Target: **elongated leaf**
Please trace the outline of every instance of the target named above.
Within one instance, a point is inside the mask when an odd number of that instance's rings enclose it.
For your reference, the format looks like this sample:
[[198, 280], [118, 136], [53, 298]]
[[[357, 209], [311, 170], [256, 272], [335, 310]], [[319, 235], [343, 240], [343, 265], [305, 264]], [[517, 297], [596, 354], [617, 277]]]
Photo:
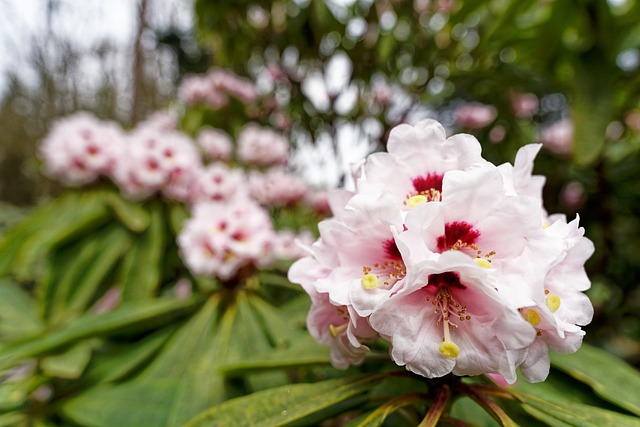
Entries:
[[534, 408], [534, 411], [528, 411], [531, 415], [535, 416], [538, 410], [558, 420], [563, 423], [578, 427], [636, 427], [640, 426], [640, 418], [621, 414], [616, 412], [584, 404], [569, 402], [556, 403], [545, 400], [544, 398], [522, 393], [517, 393], [516, 396], [522, 402], [525, 409]]
[[95, 296], [98, 289], [105, 279], [109, 279], [109, 274], [118, 260], [128, 249], [130, 242], [128, 234], [123, 227], [113, 224], [79, 243], [77, 255], [71, 259], [68, 265], [60, 265], [56, 267], [64, 269], [60, 279], [47, 284], [49, 297], [51, 301], [49, 309], [53, 324], [74, 317], [84, 311]]
[[386, 374], [376, 374], [358, 377], [344, 378], [325, 381], [317, 383], [288, 385], [255, 393], [248, 396], [234, 399], [209, 409], [188, 423], [185, 427], [201, 427], [214, 425], [218, 427], [265, 426], [279, 426], [288, 424], [325, 409], [358, 395], [364, 394], [370, 389], [371, 385], [383, 378]]
[[[225, 380], [217, 371], [217, 366], [229, 357], [237, 357], [232, 354], [233, 327], [236, 320], [235, 305], [222, 307], [218, 297], [213, 296], [201, 311], [172, 336], [156, 359], [132, 381], [116, 385], [101, 385], [65, 402], [62, 408], [64, 415], [79, 424], [87, 426], [104, 426], [135, 427], [144, 425], [149, 427], [180, 426], [200, 412], [225, 398]], [[223, 309], [220, 320], [215, 320]]]
[[150, 220], [149, 215], [140, 204], [131, 202], [123, 198], [118, 193], [111, 192], [106, 195], [105, 199], [108, 206], [113, 212], [118, 221], [130, 230], [136, 233], [139, 233], [145, 230], [149, 225]]
[[237, 376], [244, 375], [251, 372], [276, 369], [298, 368], [303, 366], [324, 365], [330, 365], [331, 361], [329, 348], [318, 344], [309, 334], [298, 337], [291, 348], [277, 350], [261, 355], [257, 355], [242, 361], [238, 361], [225, 365], [222, 369], [225, 375], [232, 376]]
[[129, 343], [125, 344], [107, 344], [105, 350], [94, 357], [83, 378], [86, 381], [91, 383], [106, 382], [111, 382], [119, 380], [130, 374], [154, 356], [166, 342], [169, 337], [175, 332], [176, 328], [174, 325], [170, 325], [155, 332], [134, 344]]
[[80, 377], [90, 360], [92, 351], [92, 343], [88, 341], [83, 341], [60, 354], [45, 357], [41, 362], [41, 368], [46, 375], [60, 378], [73, 379]]
[[64, 346], [86, 338], [101, 336], [107, 336], [118, 333], [140, 331], [158, 324], [163, 324], [172, 319], [183, 316], [193, 310], [198, 304], [198, 300], [160, 300], [143, 304], [133, 304], [123, 305], [116, 310], [102, 315], [88, 314], [75, 320], [64, 327], [27, 340], [8, 344], [0, 348], [0, 366], [8, 366], [20, 360], [52, 352]]
[[552, 358], [553, 366], [562, 370], [573, 377], [591, 386], [596, 393], [604, 399], [628, 410], [640, 416], [640, 372], [635, 369], [622, 360], [603, 350], [584, 344], [577, 353], [570, 355], [562, 355], [554, 354]]
[[277, 347], [289, 344], [292, 338], [290, 328], [280, 312], [273, 306], [264, 301], [262, 298], [256, 296], [249, 299], [252, 308], [259, 316], [262, 324], [273, 345]]
[[424, 395], [417, 393], [413, 393], [397, 397], [386, 402], [376, 409], [363, 420], [356, 425], [359, 427], [380, 427], [389, 415], [404, 407], [420, 402], [424, 402], [426, 399]]
[[149, 298], [154, 295], [161, 282], [162, 260], [166, 245], [165, 228], [163, 213], [160, 205], [152, 203], [149, 215], [149, 226], [135, 241], [131, 251], [127, 255], [122, 266], [120, 282], [123, 290], [123, 300], [125, 301]]
[[16, 284], [5, 279], [0, 279], [0, 340], [5, 341], [34, 335], [42, 330], [43, 324], [38, 314], [33, 301], [27, 293]]
[[51, 201], [41, 205], [22, 221], [8, 229], [0, 241], [0, 253], [2, 253], [2, 257], [0, 257], [0, 276], [6, 275], [10, 272], [10, 268], [14, 258], [28, 238], [40, 230], [48, 225], [52, 218], [56, 217], [56, 214], [66, 212], [71, 208], [77, 206], [77, 201], [79, 198], [79, 193], [75, 192], [68, 192]]
[[[241, 354], [243, 359], [256, 354], [265, 354], [273, 349], [266, 332], [261, 325], [253, 308], [260, 298], [256, 295], [248, 295], [243, 292], [237, 295], [238, 320], [235, 324], [235, 338], [234, 345], [238, 345]], [[284, 372], [270, 370], [272, 371], [258, 372], [252, 373], [246, 377], [246, 382], [250, 385], [250, 389], [255, 391], [286, 384], [288, 380]]]
[[40, 230], [27, 238], [16, 253], [11, 264], [12, 271], [19, 280], [30, 280], [38, 277], [41, 272], [41, 268], [38, 264], [43, 262], [54, 246], [67, 243], [100, 227], [108, 222], [111, 214], [101, 199], [101, 193], [84, 193], [79, 200], [77, 206], [64, 206], [64, 210], [51, 213], [51, 217], [42, 219], [43, 225]]

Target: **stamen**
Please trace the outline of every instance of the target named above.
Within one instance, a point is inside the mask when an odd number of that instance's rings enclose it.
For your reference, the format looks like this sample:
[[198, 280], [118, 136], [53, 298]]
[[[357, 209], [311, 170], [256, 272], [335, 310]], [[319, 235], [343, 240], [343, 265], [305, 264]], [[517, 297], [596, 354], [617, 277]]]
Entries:
[[539, 324], [541, 320], [540, 316], [538, 312], [532, 309], [530, 309], [526, 312], [525, 316], [526, 320], [532, 325], [535, 326], [539, 325]]
[[448, 358], [457, 358], [460, 352], [460, 350], [458, 346], [454, 343], [450, 341], [445, 341], [440, 344], [439, 349], [440, 354]]
[[422, 195], [417, 195], [410, 197], [407, 201], [407, 205], [411, 208], [412, 208], [419, 205], [424, 204], [428, 202], [428, 198], [426, 196]]
[[342, 332], [346, 330], [348, 326], [348, 323], [347, 323], [337, 326], [330, 324], [329, 327], [330, 334], [333, 338], [337, 338], [338, 335]]
[[489, 259], [479, 258], [475, 258], [474, 261], [476, 264], [483, 268], [487, 269], [491, 268], [491, 261], [487, 260]]
[[550, 227], [552, 225], [547, 221], [545, 220], [543, 224], [543, 228], [546, 229]]
[[555, 294], [549, 294], [546, 299], [546, 303], [549, 308], [552, 312], [554, 312], [558, 310], [561, 304], [561, 300], [559, 296]]
[[378, 279], [376, 275], [371, 273], [368, 273], [363, 276], [361, 280], [361, 284], [363, 288], [368, 289], [375, 289], [378, 285]]

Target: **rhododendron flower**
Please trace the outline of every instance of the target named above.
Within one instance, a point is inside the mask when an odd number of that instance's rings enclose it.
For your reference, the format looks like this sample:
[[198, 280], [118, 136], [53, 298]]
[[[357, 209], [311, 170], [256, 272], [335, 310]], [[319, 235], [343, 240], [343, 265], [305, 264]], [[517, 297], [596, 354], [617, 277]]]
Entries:
[[565, 155], [570, 153], [572, 149], [573, 143], [574, 129], [572, 121], [568, 119], [564, 119], [554, 123], [544, 128], [540, 132], [540, 140], [546, 148], [555, 153]]
[[472, 102], [463, 105], [456, 110], [455, 115], [456, 124], [462, 128], [475, 129], [484, 128], [493, 122], [497, 116], [497, 111], [495, 107], [476, 102]]
[[424, 376], [499, 374], [509, 383], [515, 382], [518, 366], [529, 381], [543, 381], [549, 370], [549, 349], [566, 353], [578, 350], [584, 332], [580, 328], [590, 322], [594, 310], [584, 292], [590, 284], [582, 266], [594, 249], [576, 220], [567, 223], [563, 217], [550, 216], [543, 210], [541, 190], [545, 178], [533, 175], [533, 161], [541, 145], [524, 146], [517, 154], [515, 164], [494, 165], [481, 159], [479, 143], [470, 135], [456, 135], [447, 139], [440, 124], [429, 119], [414, 126], [400, 125], [390, 132], [389, 152], [370, 155], [361, 170], [355, 193], [342, 191], [329, 197], [334, 217], [319, 223], [320, 239], [308, 248], [309, 255], [293, 264], [289, 279], [302, 285], [313, 300], [307, 325], [315, 338], [331, 347], [333, 364], [342, 367], [362, 362], [367, 342], [378, 336], [391, 344], [390, 356], [396, 363]]
[[463, 169], [475, 163], [483, 162], [480, 145], [472, 135], [459, 134], [448, 138], [442, 125], [434, 120], [426, 119], [413, 126], [402, 124], [392, 129], [387, 144], [388, 152], [375, 153], [368, 157], [363, 167], [364, 177], [360, 177], [357, 184], [359, 191], [373, 194], [383, 191], [389, 192], [405, 210], [419, 203], [440, 201], [442, 196], [442, 181], [446, 171]]
[[232, 199], [241, 198], [245, 199], [249, 197], [249, 191], [246, 177], [243, 171], [237, 168], [229, 168], [224, 164], [218, 162], [205, 167], [198, 175], [194, 181], [192, 199], [193, 202], [215, 201], [216, 202], [230, 202]]
[[44, 161], [46, 174], [68, 185], [83, 185], [94, 181], [101, 176], [108, 176], [112, 174], [124, 147], [124, 137], [122, 132], [116, 124], [102, 121], [87, 113], [81, 112], [56, 122], [40, 147], [40, 155]]
[[203, 152], [205, 157], [210, 160], [216, 160], [225, 161], [230, 160], [233, 146], [230, 136], [224, 132], [211, 128], [203, 128], [198, 134], [196, 139]]
[[238, 160], [244, 163], [252, 165], [264, 166], [281, 165], [287, 162], [289, 155], [289, 144], [286, 138], [282, 135], [268, 128], [261, 127], [253, 123], [244, 127], [238, 136], [237, 141], [237, 152]]
[[240, 200], [236, 199], [228, 203], [220, 203], [212, 202], [197, 204], [193, 210], [193, 216], [186, 223], [178, 238], [178, 243], [181, 255], [186, 265], [196, 276], [214, 276], [224, 280], [231, 279], [242, 267], [255, 264], [261, 256], [264, 249], [273, 238], [273, 226], [270, 218], [265, 210], [250, 200]]
[[282, 206], [294, 204], [302, 199], [306, 196], [308, 189], [306, 182], [300, 176], [289, 173], [281, 169], [271, 169], [265, 173], [255, 172], [250, 173], [249, 178], [250, 195], [261, 204], [267, 206]]
[[184, 135], [178, 132], [170, 132], [151, 127], [144, 127], [137, 130], [129, 136], [125, 154], [119, 160], [114, 176], [116, 182], [125, 194], [130, 197], [138, 199], [146, 197], [157, 191], [163, 191], [166, 196], [180, 200], [185, 201], [189, 198], [191, 186], [201, 165], [200, 157], [193, 143]]

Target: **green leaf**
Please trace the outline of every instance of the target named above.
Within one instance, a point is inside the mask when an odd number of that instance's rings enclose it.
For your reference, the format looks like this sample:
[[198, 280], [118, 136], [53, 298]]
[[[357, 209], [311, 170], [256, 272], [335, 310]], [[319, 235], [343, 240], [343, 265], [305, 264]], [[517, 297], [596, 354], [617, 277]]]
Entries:
[[63, 327], [23, 341], [14, 342], [0, 347], [0, 367], [9, 366], [23, 359], [49, 353], [70, 344], [86, 338], [114, 335], [119, 333], [141, 331], [159, 324], [164, 324], [172, 319], [183, 316], [193, 310], [198, 304], [198, 300], [168, 300], [164, 299], [142, 304], [124, 304], [114, 311], [103, 314], [88, 314], [77, 319]]
[[149, 226], [141, 236], [135, 240], [132, 248], [126, 256], [122, 266], [120, 283], [123, 289], [122, 299], [126, 301], [153, 297], [160, 284], [162, 277], [162, 261], [166, 245], [166, 230], [161, 206], [153, 203], [149, 216]]
[[592, 387], [595, 392], [602, 398], [640, 416], [640, 372], [629, 365], [623, 360], [603, 350], [584, 344], [576, 354], [566, 355], [552, 354], [552, 365]]
[[473, 423], [474, 426], [479, 427], [497, 427], [501, 425], [479, 405], [475, 401], [468, 397], [462, 396], [453, 403], [451, 410], [451, 416]]
[[[173, 335], [150, 365], [132, 381], [114, 385], [107, 384], [99, 386], [65, 402], [62, 408], [64, 415], [79, 424], [89, 426], [116, 426], [120, 427], [155, 426], [181, 426], [187, 421], [208, 407], [226, 398], [224, 378], [217, 373], [217, 366], [235, 355], [231, 348], [230, 342], [235, 339], [233, 332], [237, 314], [233, 304], [223, 308], [218, 297], [214, 295], [207, 303], [202, 310]], [[215, 321], [221, 313], [221, 319]]]
[[174, 333], [176, 329], [174, 325], [169, 325], [134, 343], [119, 344], [115, 343], [106, 343], [102, 352], [95, 355], [92, 360], [83, 378], [85, 380], [89, 382], [111, 382], [120, 380], [133, 372], [159, 352], [162, 346], [166, 343], [168, 338]]
[[108, 206], [112, 211], [117, 219], [126, 227], [130, 230], [136, 233], [144, 231], [149, 225], [150, 220], [149, 215], [139, 203], [135, 203], [125, 199], [117, 193], [111, 192], [107, 194], [105, 199]]
[[422, 403], [426, 400], [426, 396], [420, 393], [410, 393], [390, 400], [384, 403], [371, 413], [363, 420], [357, 424], [357, 427], [377, 427], [381, 426], [388, 416], [402, 408], [417, 403]]
[[0, 427], [13, 427], [20, 426], [18, 427], [29, 425], [27, 417], [24, 413], [20, 412], [8, 412], [10, 413], [0, 414]]
[[6, 341], [29, 336], [34, 335], [41, 331], [44, 326], [38, 315], [34, 302], [27, 293], [16, 284], [5, 279], [0, 279], [0, 340]]
[[219, 427], [229, 426], [234, 427], [249, 426], [253, 427], [268, 426], [280, 426], [288, 424], [340, 403], [350, 398], [367, 393], [371, 386], [388, 374], [376, 374], [364, 376], [336, 379], [310, 384], [301, 384], [289, 385], [262, 391], [243, 397], [237, 398], [213, 407], [190, 421], [185, 427], [201, 427], [215, 425]]
[[268, 335], [273, 346], [277, 347], [290, 344], [292, 338], [290, 328], [282, 315], [278, 309], [257, 296], [253, 296], [248, 300], [252, 308], [258, 315], [266, 333]]
[[[558, 403], [545, 400], [545, 396], [539, 397], [527, 394], [516, 392], [515, 395], [523, 404], [524, 409], [534, 417], [539, 411], [563, 423], [578, 427], [636, 427], [640, 426], [640, 418], [625, 415], [612, 411], [588, 405], [564, 401]], [[530, 408], [535, 409], [530, 412]]]
[[83, 341], [60, 354], [53, 355], [43, 358], [40, 365], [44, 373], [49, 376], [68, 379], [76, 379], [80, 377], [91, 359], [93, 344], [89, 341]]
[[329, 347], [318, 344], [310, 335], [306, 334], [298, 338], [292, 347], [287, 349], [275, 350], [271, 352], [253, 357], [242, 361], [238, 361], [225, 365], [221, 369], [224, 374], [230, 376], [240, 376], [252, 372], [267, 370], [295, 368], [306, 366], [321, 365], [330, 365], [331, 361]]
[[48, 290], [51, 300], [50, 312], [53, 324], [63, 320], [72, 318], [84, 311], [94, 298], [99, 288], [109, 276], [110, 272], [123, 254], [128, 250], [130, 243], [128, 232], [119, 225], [110, 225], [97, 233], [79, 243], [77, 256], [72, 259], [68, 265], [56, 266], [64, 270], [60, 280], [47, 284]]
[[105, 205], [99, 192], [88, 192], [81, 195], [75, 206], [62, 205], [62, 209], [50, 212], [50, 216], [42, 219], [41, 229], [27, 238], [16, 253], [11, 264], [12, 271], [19, 280], [25, 281], [37, 278], [41, 272], [40, 264], [44, 262], [46, 257], [56, 245], [63, 245], [100, 227], [107, 223], [111, 216], [109, 211]]

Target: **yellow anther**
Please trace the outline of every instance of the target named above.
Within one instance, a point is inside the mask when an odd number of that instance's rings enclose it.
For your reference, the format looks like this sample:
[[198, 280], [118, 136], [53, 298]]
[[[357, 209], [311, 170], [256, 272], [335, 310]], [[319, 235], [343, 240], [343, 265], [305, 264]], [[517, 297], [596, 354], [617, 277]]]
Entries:
[[460, 352], [460, 350], [458, 346], [454, 343], [450, 341], [445, 341], [440, 344], [439, 349], [440, 354], [448, 358], [457, 358]]
[[348, 324], [346, 322], [345, 324], [338, 326], [336, 326], [332, 324], [329, 325], [329, 330], [330, 334], [333, 338], [337, 338], [337, 336], [347, 328]]
[[541, 320], [540, 316], [538, 312], [532, 309], [529, 309], [526, 314], [526, 319], [531, 325], [535, 326], [539, 325], [539, 324]]
[[546, 299], [546, 303], [549, 308], [552, 312], [554, 312], [558, 310], [561, 304], [561, 301], [559, 296], [555, 294], [549, 294]]
[[378, 285], [378, 279], [376, 275], [371, 273], [368, 273], [363, 276], [361, 280], [361, 284], [363, 288], [368, 289], [375, 289]]
[[552, 225], [547, 221], [545, 220], [543, 224], [543, 228], [546, 229], [550, 227]]
[[411, 208], [428, 202], [428, 198], [426, 196], [422, 195], [415, 195], [411, 197], [407, 200], [407, 205]]
[[491, 268], [491, 261], [488, 260], [483, 258], [475, 258], [474, 261], [476, 264], [483, 268], [487, 269]]

